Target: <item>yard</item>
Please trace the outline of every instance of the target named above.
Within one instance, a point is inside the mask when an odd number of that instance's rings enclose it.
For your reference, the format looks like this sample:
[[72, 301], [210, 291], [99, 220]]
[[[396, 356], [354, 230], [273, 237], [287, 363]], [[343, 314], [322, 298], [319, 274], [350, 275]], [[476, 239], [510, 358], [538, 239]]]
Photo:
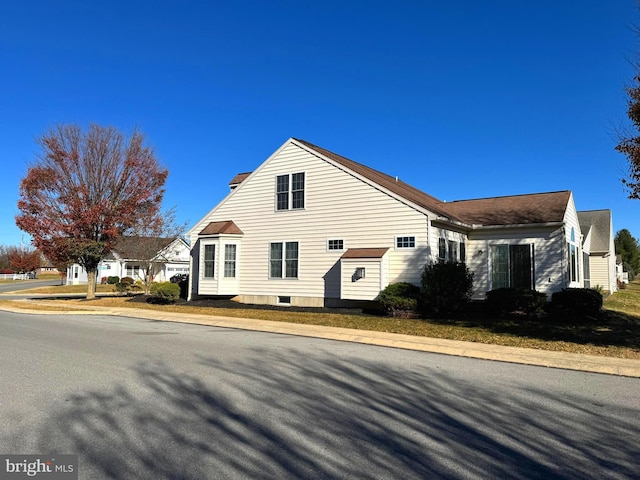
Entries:
[[[228, 301], [198, 301], [165, 306], [146, 303], [143, 297], [100, 297], [94, 300], [72, 299], [58, 300], [62, 308], [80, 308], [84, 306], [141, 308], [186, 313], [262, 319], [266, 320], [332, 326], [415, 335], [520, 347], [627, 358], [640, 359], [640, 282], [634, 282], [605, 300], [604, 308], [599, 318], [576, 323], [559, 320], [516, 318], [491, 318], [481, 315], [452, 320], [416, 319], [402, 319], [368, 315], [352, 310], [306, 309], [244, 305]], [[80, 293], [86, 291], [86, 286], [64, 286], [30, 290], [31, 293]], [[99, 285], [98, 292], [109, 292], [113, 287], [109, 285]], [[25, 306], [33, 309], [33, 301]]]

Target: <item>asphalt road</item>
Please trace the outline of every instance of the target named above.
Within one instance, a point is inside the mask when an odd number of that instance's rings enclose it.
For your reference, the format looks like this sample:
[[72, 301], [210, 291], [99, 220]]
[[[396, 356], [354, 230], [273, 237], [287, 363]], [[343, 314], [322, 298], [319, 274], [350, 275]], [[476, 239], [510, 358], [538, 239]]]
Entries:
[[457, 478], [640, 478], [640, 383], [638, 379], [510, 364], [286, 335], [107, 316], [45, 316], [0, 312], [0, 454], [79, 454], [81, 479], [198, 479], [369, 478], [374, 479]]
[[20, 291], [39, 287], [48, 286], [60, 285], [61, 281], [59, 279], [49, 280], [39, 280], [19, 280], [6, 283], [0, 283], [0, 293], [13, 293], [20, 294]]

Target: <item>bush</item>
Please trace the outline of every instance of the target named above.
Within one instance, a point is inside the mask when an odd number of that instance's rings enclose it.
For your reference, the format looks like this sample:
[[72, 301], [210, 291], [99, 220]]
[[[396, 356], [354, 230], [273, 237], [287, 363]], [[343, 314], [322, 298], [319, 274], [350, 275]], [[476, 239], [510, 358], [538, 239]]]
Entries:
[[551, 313], [558, 316], [562, 315], [569, 319], [577, 319], [587, 317], [597, 317], [603, 305], [603, 297], [601, 293], [593, 289], [585, 288], [568, 288], [552, 294], [550, 309]]
[[502, 315], [515, 312], [523, 312], [529, 315], [538, 315], [542, 313], [543, 309], [547, 303], [547, 298], [546, 294], [529, 289], [515, 288], [499, 288], [486, 293], [486, 305], [488, 312], [493, 314]]
[[388, 314], [395, 317], [403, 317], [417, 310], [418, 300], [420, 293], [420, 288], [412, 284], [405, 282], [397, 282], [389, 285], [379, 293], [377, 300]]
[[111, 284], [114, 285], [120, 282], [120, 280], [119, 276], [108, 276], [106, 282], [107, 284]]
[[150, 292], [152, 296], [152, 303], [173, 303], [179, 298], [180, 294], [180, 286], [177, 284], [169, 282], [159, 282], [157, 283], [152, 283], [150, 288]]
[[473, 276], [464, 263], [452, 262], [427, 264], [422, 274], [420, 296], [419, 300], [421, 307], [426, 313], [436, 316], [442, 316], [460, 312], [464, 310], [470, 301], [473, 287]]
[[116, 291], [120, 293], [129, 293], [134, 282], [133, 278], [129, 277], [123, 277], [120, 281], [115, 284]]

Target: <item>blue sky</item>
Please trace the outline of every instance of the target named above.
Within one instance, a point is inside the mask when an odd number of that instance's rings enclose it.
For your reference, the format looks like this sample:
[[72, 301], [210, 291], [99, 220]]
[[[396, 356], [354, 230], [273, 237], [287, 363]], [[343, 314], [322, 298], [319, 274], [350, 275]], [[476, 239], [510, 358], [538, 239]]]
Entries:
[[640, 238], [640, 201], [628, 200], [620, 181], [627, 168], [626, 158], [614, 151], [617, 130], [627, 122], [624, 86], [630, 84], [634, 72], [631, 62], [640, 45], [631, 27], [640, 22], [636, 0], [436, 1], [216, 1], [19, 1], [0, 4], [0, 160], [3, 182], [0, 191], [0, 245], [15, 245], [31, 240], [15, 226], [19, 184], [38, 151], [35, 139], [57, 123], [112, 125], [129, 134], [136, 127], [144, 133], [170, 175], [166, 185], [165, 208], [176, 206], [179, 221], [193, 225], [227, 194], [229, 180], [238, 172], [252, 171], [289, 137], [298, 137], [395, 176], [444, 201], [572, 189], [578, 210], [612, 208], [615, 231], [625, 228]]

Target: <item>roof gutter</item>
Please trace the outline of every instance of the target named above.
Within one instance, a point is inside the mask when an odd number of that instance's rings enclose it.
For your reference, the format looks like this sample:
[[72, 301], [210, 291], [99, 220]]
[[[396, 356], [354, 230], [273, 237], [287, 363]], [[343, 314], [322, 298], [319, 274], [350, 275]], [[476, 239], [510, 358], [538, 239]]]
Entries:
[[476, 224], [472, 225], [472, 230], [496, 230], [508, 228], [521, 229], [549, 228], [556, 227], [560, 227], [564, 225], [564, 222], [560, 221], [560, 222], [531, 223], [529, 224], [516, 224], [494, 225], [480, 225]]

